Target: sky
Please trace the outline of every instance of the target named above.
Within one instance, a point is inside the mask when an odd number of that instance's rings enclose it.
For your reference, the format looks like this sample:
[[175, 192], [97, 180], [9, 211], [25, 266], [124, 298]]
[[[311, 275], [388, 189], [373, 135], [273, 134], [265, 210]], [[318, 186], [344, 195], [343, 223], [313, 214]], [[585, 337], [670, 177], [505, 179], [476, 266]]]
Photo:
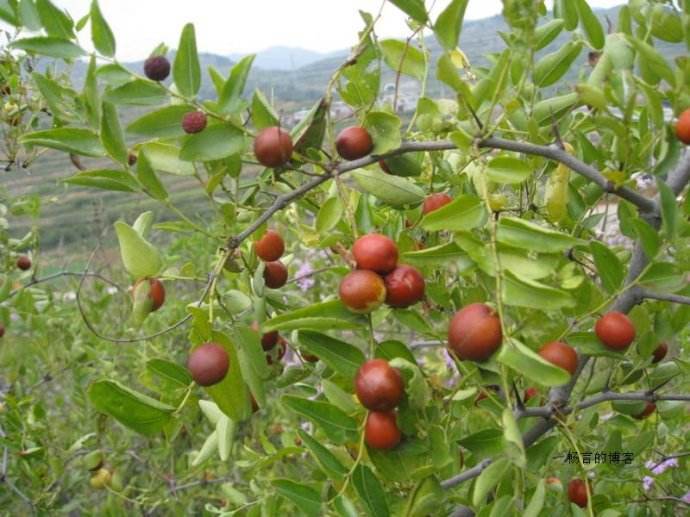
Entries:
[[[99, 0], [101, 9], [117, 38], [117, 58], [122, 61], [131, 61], [146, 58], [156, 45], [162, 41], [173, 48], [177, 46], [180, 30], [186, 22], [195, 23], [198, 50], [223, 55], [234, 53], [252, 53], [274, 46], [298, 47], [321, 52], [327, 52], [349, 48], [356, 43], [357, 33], [363, 26], [357, 10], [377, 12], [382, 0], [110, 0]], [[386, 3], [376, 32], [383, 37], [403, 37], [407, 32], [404, 15], [392, 4]], [[479, 19], [500, 13], [502, 2], [498, 0], [470, 0], [465, 19]], [[76, 20], [88, 12], [91, 0], [53, 0], [55, 4], [67, 10]], [[591, 5], [597, 7], [610, 7], [621, 3], [625, 0], [589, 0]], [[436, 0], [432, 19], [450, 0]], [[88, 49], [88, 29], [83, 31], [87, 38], [82, 38], [83, 45]]]

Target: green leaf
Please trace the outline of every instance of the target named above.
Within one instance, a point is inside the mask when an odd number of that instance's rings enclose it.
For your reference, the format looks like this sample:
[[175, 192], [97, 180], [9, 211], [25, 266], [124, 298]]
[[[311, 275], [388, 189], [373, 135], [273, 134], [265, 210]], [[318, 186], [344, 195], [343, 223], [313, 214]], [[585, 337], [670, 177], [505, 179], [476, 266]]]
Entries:
[[544, 504], [545, 494], [545, 479], [540, 479], [527, 507], [525, 509], [523, 513], [523, 517], [539, 517]]
[[468, 0], [453, 0], [438, 17], [434, 26], [434, 31], [437, 39], [442, 46], [448, 50], [452, 50], [458, 46], [462, 26]]
[[302, 153], [311, 148], [319, 149], [322, 144], [326, 128], [326, 116], [328, 112], [328, 107], [325, 99], [322, 98], [314, 104], [303, 120], [294, 127], [290, 132], [292, 138], [295, 143], [294, 148], [295, 152]]
[[566, 30], [571, 31], [577, 27], [578, 23], [578, 12], [576, 4], [573, 0], [555, 0], [554, 5], [554, 16], [564, 21]]
[[139, 433], [150, 437], [159, 433], [168, 423], [172, 417], [175, 408], [124, 386], [117, 381], [104, 380], [93, 383], [88, 390], [89, 399], [96, 409], [111, 416], [123, 425]]
[[223, 87], [218, 100], [218, 106], [221, 111], [226, 112], [235, 112], [242, 107], [240, 100], [246, 84], [248, 76], [250, 72], [252, 64], [255, 58], [254, 54], [243, 57], [233, 66], [231, 70], [228, 78]]
[[438, 480], [435, 476], [430, 476], [419, 483], [415, 489], [411, 491], [406, 504], [406, 510], [404, 515], [411, 517], [422, 517], [432, 515], [438, 507], [439, 501], [443, 499], [443, 492], [440, 484]]
[[184, 105], [171, 105], [155, 111], [146, 114], [130, 123], [127, 127], [127, 132], [144, 136], [151, 138], [175, 138], [185, 135], [181, 123], [185, 114], [195, 109], [193, 106], [182, 104]]
[[379, 155], [393, 150], [399, 148], [402, 142], [400, 133], [401, 129], [401, 121], [399, 117], [390, 113], [371, 111], [365, 116], [363, 125], [369, 132], [374, 143], [374, 147], [371, 153], [373, 155]]
[[596, 49], [603, 49], [605, 42], [605, 34], [602, 26], [598, 18], [591, 9], [586, 0], [574, 0], [582, 27], [589, 42]]
[[308, 486], [288, 479], [274, 479], [271, 483], [277, 490], [279, 494], [291, 501], [300, 509], [303, 515], [317, 517], [322, 514], [321, 499], [320, 493]]
[[201, 84], [201, 70], [198, 57], [195, 35], [194, 25], [190, 23], [183, 28], [173, 66], [173, 80], [180, 94], [187, 97], [192, 97], [196, 95], [200, 88]]
[[49, 0], [36, 0], [36, 5], [42, 25], [48, 36], [66, 39], [74, 39], [73, 21], [67, 14], [56, 6]]
[[656, 77], [656, 83], [658, 83], [659, 79], [663, 79], [668, 82], [671, 86], [675, 86], [675, 75], [672, 69], [664, 57], [659, 51], [649, 44], [636, 38], [629, 37], [628, 40], [634, 47], [637, 51], [641, 66], [646, 66]]
[[4, 21], [9, 24], [15, 27], [20, 27], [21, 21], [17, 18], [16, 5], [11, 4], [9, 0], [0, 0], [0, 20]]
[[661, 238], [658, 232], [648, 223], [642, 219], [634, 219], [632, 222], [633, 227], [639, 239], [645, 254], [650, 260], [656, 257], [660, 249], [661, 243]]
[[252, 307], [252, 302], [251, 298], [242, 292], [237, 290], [231, 289], [223, 293], [222, 298], [224, 304], [228, 311], [234, 315], [240, 314], [241, 313]]
[[118, 105], [140, 105], [144, 106], [160, 104], [167, 100], [167, 94], [160, 84], [150, 81], [142, 79], [136, 79], [125, 83], [112, 89], [106, 90], [105, 95], [106, 100]]
[[625, 274], [625, 269], [623, 265], [616, 255], [605, 245], [597, 241], [593, 241], [590, 245], [590, 249], [603, 286], [609, 293], [614, 293], [622, 284]]
[[302, 348], [306, 349], [310, 354], [315, 355], [334, 371], [340, 374], [349, 382], [353, 380], [359, 368], [365, 360], [364, 354], [359, 348], [325, 334], [306, 330], [300, 330], [298, 337], [298, 341]]
[[128, 192], [135, 192], [139, 190], [138, 186], [131, 174], [126, 171], [118, 170], [99, 169], [99, 170], [86, 171], [80, 172], [62, 181], [68, 184], [113, 191]]
[[308, 449], [323, 471], [332, 479], [336, 481], [342, 480], [347, 474], [348, 470], [330, 450], [303, 430], [299, 428], [298, 433], [304, 444]]
[[390, 2], [416, 21], [420, 23], [426, 23], [428, 16], [424, 4], [424, 0], [389, 0]]
[[316, 218], [315, 227], [318, 232], [324, 234], [333, 229], [342, 219], [344, 209], [340, 198], [336, 196], [328, 199], [326, 201], [320, 208]]
[[510, 461], [506, 458], [499, 458], [492, 463], [480, 474], [475, 483], [472, 498], [472, 502], [474, 506], [479, 506], [483, 504], [486, 497], [493, 488], [496, 487], [503, 477], [508, 471], [510, 467]]
[[668, 262], [658, 262], [652, 264], [645, 274], [640, 279], [640, 285], [651, 289], [674, 292], [688, 285], [684, 279], [684, 274], [677, 264]]
[[32, 31], [39, 31], [42, 27], [39, 14], [34, 0], [19, 0], [18, 7], [19, 18], [23, 26]]
[[282, 404], [289, 409], [310, 420], [320, 427], [332, 443], [339, 444], [354, 441], [357, 435], [357, 422], [341, 410], [335, 406], [327, 402], [310, 400], [290, 395], [284, 395], [281, 399]]
[[242, 372], [242, 377], [249, 387], [257, 402], [262, 406], [266, 404], [265, 396], [264, 381], [268, 379], [271, 375], [261, 343], [259, 334], [249, 327], [243, 326], [238, 326], [234, 327], [235, 335], [236, 350]]
[[53, 58], [71, 60], [86, 55], [86, 53], [82, 48], [68, 40], [55, 37], [36, 36], [17, 40], [8, 45], [9, 47], [25, 51], [29, 53], [37, 54]]
[[497, 357], [498, 361], [514, 370], [519, 374], [524, 376], [531, 382], [550, 387], [566, 384], [570, 379], [571, 375], [565, 370], [552, 364], [544, 359], [538, 354], [518, 341], [513, 339], [502, 345]]
[[187, 161], [208, 161], [219, 160], [242, 152], [244, 148], [244, 136], [243, 132], [231, 125], [226, 125], [218, 124], [209, 126], [202, 132], [189, 136], [183, 145], [180, 154], [180, 159]]
[[505, 444], [505, 455], [518, 467], [523, 469], [526, 465], [526, 460], [523, 440], [512, 410], [509, 406], [503, 410], [502, 416], [503, 432], [503, 436]]
[[365, 169], [357, 169], [350, 174], [352, 176], [363, 191], [376, 197], [383, 202], [393, 207], [400, 208], [410, 205], [417, 205], [421, 203], [425, 197], [425, 193], [423, 189], [411, 181], [404, 178], [386, 174], [381, 171], [376, 171]]
[[149, 277], [155, 277], [162, 267], [162, 261], [159, 253], [157, 249], [139, 235], [133, 228], [122, 221], [119, 221], [114, 224], [117, 233], [122, 261], [127, 272], [136, 280]]
[[532, 175], [533, 170], [527, 162], [523, 159], [519, 159], [511, 155], [505, 154], [500, 154], [489, 161], [486, 173], [488, 179], [496, 183], [505, 184], [518, 184], [527, 180]]
[[349, 310], [338, 299], [326, 302], [322, 302], [291, 311], [285, 312], [265, 322], [263, 330], [266, 332], [276, 330], [313, 330], [320, 331], [327, 330], [360, 328], [367, 323], [366, 318]]
[[408, 45], [401, 41], [393, 39], [379, 41], [379, 44], [385, 63], [394, 71], [422, 80], [424, 76], [426, 68], [426, 58], [423, 52], [414, 46]]
[[161, 182], [152, 166], [145, 150], [143, 150], [139, 153], [136, 167], [136, 171], [138, 179], [148, 195], [157, 200], [164, 200], [168, 198], [168, 194], [164, 186]]
[[252, 122], [258, 131], [267, 127], [272, 127], [278, 125], [279, 117], [262, 92], [257, 89], [254, 93], [251, 106], [252, 118]]
[[430, 265], [443, 264], [449, 262], [458, 262], [462, 265], [461, 269], [465, 269], [472, 266], [472, 261], [468, 258], [466, 253], [454, 242], [448, 243], [428, 248], [418, 251], [404, 252], [401, 257], [404, 262], [413, 265]]
[[396, 358], [402, 358], [413, 364], [416, 364], [416, 360], [411, 350], [402, 342], [394, 340], [389, 340], [379, 343], [375, 350], [375, 358], [382, 358], [390, 361]]
[[571, 293], [546, 285], [526, 277], [518, 277], [508, 270], [504, 270], [504, 281], [502, 285], [502, 297], [505, 304], [518, 307], [523, 307], [537, 309], [545, 311], [552, 311], [575, 306], [576, 302]]
[[186, 176], [190, 176], [194, 175], [195, 171], [192, 163], [180, 160], [180, 149], [174, 145], [153, 142], [144, 145], [141, 149], [140, 153], [145, 153], [150, 161], [152, 167], [156, 170], [170, 173], [175, 175]]
[[116, 108], [113, 104], [104, 101], [102, 105], [101, 128], [101, 142], [109, 155], [115, 160], [124, 165], [128, 163], [128, 151], [125, 143]]
[[562, 31], [565, 25], [564, 19], [554, 19], [536, 28], [534, 35], [536, 43], [535, 50], [537, 51], [542, 49], [549, 45]]
[[528, 250], [538, 250], [544, 253], [560, 253], [581, 242], [579, 240], [567, 234], [543, 227], [537, 224], [514, 217], [502, 217], [498, 225], [497, 236], [498, 242], [506, 245]]
[[370, 468], [360, 463], [353, 472], [351, 480], [370, 517], [388, 517], [390, 513], [383, 488], [380, 482]]
[[408, 483], [428, 474], [430, 469], [429, 446], [428, 442], [411, 438], [404, 441], [391, 450], [377, 450], [368, 446], [367, 452], [379, 476], [389, 482], [404, 482]]
[[427, 407], [431, 399], [431, 392], [421, 371], [415, 362], [411, 362], [403, 358], [396, 358], [390, 361], [391, 366], [400, 370], [405, 380], [405, 389], [411, 408], [419, 410]]
[[[243, 377], [242, 370], [235, 345], [231, 342], [229, 338], [223, 334], [213, 331], [211, 337], [212, 341], [223, 346], [228, 354], [229, 358], [229, 369], [223, 380], [216, 384], [205, 388], [206, 392], [210, 395], [221, 411], [231, 419], [236, 422], [240, 422], [249, 416], [251, 411], [248, 392]], [[206, 317], [209, 311], [204, 310]]]
[[191, 375], [189, 373], [185, 368], [176, 363], [163, 359], [156, 358], [146, 362], [146, 369], [153, 374], [181, 387], [188, 387], [192, 381]]
[[[469, 86], [460, 76], [458, 72], [458, 68], [453, 61], [449, 53], [444, 53], [439, 58], [437, 64], [437, 69], [436, 73], [437, 79], [451, 87], [460, 95], [462, 95], [466, 102], [471, 105], [475, 105], [476, 103]], [[418, 105], [418, 111], [421, 112]]]
[[424, 153], [405, 153], [387, 158], [384, 161], [390, 172], [390, 174], [403, 177], [413, 177], [418, 176], [423, 172]]
[[554, 52], [546, 55], [539, 60], [536, 64], [533, 76], [535, 84], [540, 87], [551, 86], [560, 80], [569, 70], [571, 66], [578, 57], [582, 48], [582, 42], [570, 41]]
[[97, 157], [101, 157], [105, 155], [105, 151], [101, 144], [98, 134], [90, 130], [79, 128], [64, 127], [60, 128], [50, 129], [25, 134], [20, 138], [20, 142], [24, 145], [28, 145], [55, 149], [69, 153], [85, 156]]
[[678, 213], [678, 204], [674, 193], [665, 181], [657, 178], [657, 186], [660, 195], [662, 218], [664, 230], [666, 235], [669, 240], [674, 240], [677, 234], [679, 214]]
[[114, 57], [116, 50], [116, 45], [115, 38], [101, 11], [97, 0], [92, 0], [90, 13], [91, 27], [91, 35], [94, 46], [98, 52], [107, 57]]

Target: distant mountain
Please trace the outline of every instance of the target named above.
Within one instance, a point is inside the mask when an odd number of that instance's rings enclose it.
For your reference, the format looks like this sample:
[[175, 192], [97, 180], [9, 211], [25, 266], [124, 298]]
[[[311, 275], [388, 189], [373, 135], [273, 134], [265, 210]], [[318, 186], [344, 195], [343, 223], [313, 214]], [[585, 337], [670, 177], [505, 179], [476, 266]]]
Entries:
[[[335, 53], [322, 53], [297, 47], [273, 46], [256, 53], [256, 57], [254, 62], [254, 66], [267, 70], [271, 70], [292, 71], [311, 64], [333, 55], [345, 55], [347, 51], [339, 51]], [[230, 60], [237, 61], [246, 54], [234, 53], [229, 55]]]

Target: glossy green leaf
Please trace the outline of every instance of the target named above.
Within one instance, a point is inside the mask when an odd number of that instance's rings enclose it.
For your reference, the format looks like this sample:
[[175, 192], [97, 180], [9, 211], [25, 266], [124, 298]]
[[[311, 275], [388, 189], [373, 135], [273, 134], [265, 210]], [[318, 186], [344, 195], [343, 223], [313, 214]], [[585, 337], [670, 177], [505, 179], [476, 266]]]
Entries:
[[257, 402], [262, 406], [266, 404], [264, 381], [271, 377], [271, 372], [268, 366], [265, 353], [263, 350], [259, 334], [249, 327], [239, 325], [234, 327], [235, 345], [236, 351], [242, 372], [242, 377], [249, 387]]
[[524, 509], [523, 517], [539, 517], [539, 516], [544, 505], [545, 493], [545, 479], [540, 479], [527, 507]]
[[590, 44], [596, 49], [603, 49], [605, 42], [605, 35], [604, 30], [598, 18], [589, 5], [586, 0], [571, 0], [576, 6], [581, 25]]
[[384, 112], [371, 111], [365, 116], [363, 125], [369, 132], [374, 143], [372, 154], [376, 155], [383, 154], [398, 148], [401, 144], [401, 121], [399, 117], [390, 113]]
[[382, 358], [390, 361], [396, 358], [402, 358], [413, 364], [417, 364], [416, 360], [413, 353], [405, 344], [400, 341], [392, 340], [389, 340], [378, 343], [378, 344], [375, 350], [375, 358]]
[[361, 365], [365, 360], [364, 353], [358, 348], [353, 345], [321, 333], [305, 330], [301, 330], [298, 335], [298, 341], [302, 347], [311, 354], [316, 356], [333, 370], [341, 375], [349, 381], [355, 378], [356, 373]]
[[102, 107], [100, 134], [103, 147], [112, 158], [125, 166], [128, 161], [128, 152], [118, 116], [117, 110], [113, 104], [107, 102], [103, 102]]
[[336, 444], [342, 444], [356, 440], [357, 430], [357, 422], [341, 410], [328, 402], [311, 400], [289, 395], [284, 395], [281, 399], [282, 404], [291, 410], [308, 419], [320, 427], [328, 437], [330, 441]]
[[34, 0], [19, 0], [18, 7], [19, 20], [23, 26], [32, 31], [39, 31], [42, 27], [40, 17]]
[[91, 36], [94, 46], [98, 52], [107, 57], [114, 57], [116, 50], [116, 43], [115, 38], [101, 11], [100, 7], [97, 0], [92, 0], [90, 12], [91, 30]]
[[469, 0], [452, 0], [448, 5], [441, 13], [436, 20], [434, 27], [434, 32], [438, 41], [446, 50], [452, 50], [458, 46], [461, 30], [466, 9]]
[[623, 265], [616, 255], [605, 245], [597, 241], [593, 241], [590, 245], [590, 249], [592, 253], [593, 259], [603, 286], [609, 293], [614, 293], [622, 284], [625, 274], [625, 269]]
[[662, 218], [663, 226], [666, 236], [669, 240], [673, 240], [676, 236], [678, 228], [679, 212], [675, 194], [665, 182], [661, 180], [657, 180], [657, 186], [660, 195]]
[[20, 142], [25, 145], [29, 145], [39, 147], [46, 147], [78, 155], [96, 157], [101, 157], [105, 155], [105, 151], [101, 144], [98, 134], [90, 130], [79, 128], [64, 127], [52, 129], [43, 130], [25, 134], [20, 138]]
[[535, 50], [540, 50], [549, 45], [554, 39], [560, 35], [565, 25], [564, 19], [554, 19], [536, 28], [534, 34], [536, 42]]
[[100, 169], [100, 170], [83, 171], [67, 178], [63, 181], [68, 184], [113, 191], [128, 192], [135, 192], [139, 190], [136, 180], [127, 171], [117, 170]]
[[484, 469], [475, 482], [472, 497], [473, 505], [478, 506], [482, 505], [486, 497], [489, 493], [501, 480], [508, 471], [511, 465], [507, 458], [499, 458], [494, 461], [485, 469]]
[[555, 288], [526, 277], [520, 277], [507, 270], [504, 273], [504, 280], [502, 286], [502, 296], [503, 302], [507, 305], [536, 309], [547, 311], [557, 310], [575, 306], [576, 302], [571, 293], [560, 289]]
[[658, 232], [648, 223], [642, 219], [635, 219], [632, 223], [635, 231], [645, 254], [650, 259], [655, 258], [660, 249], [661, 243], [661, 238]]
[[449, 243], [423, 249], [419, 251], [404, 252], [401, 256], [402, 261], [414, 265], [428, 265], [443, 264], [449, 262], [459, 262], [462, 266], [462, 270], [472, 266], [472, 261], [468, 258], [466, 253], [454, 242]]
[[139, 235], [133, 228], [122, 221], [119, 221], [114, 224], [120, 246], [121, 257], [125, 268], [130, 275], [136, 280], [141, 278], [154, 277], [158, 274], [162, 266], [162, 261], [159, 253], [157, 249]]
[[197, 94], [201, 86], [201, 70], [198, 57], [194, 25], [190, 23], [185, 26], [182, 31], [176, 55], [172, 69], [173, 80], [180, 94], [186, 97], [192, 97]]
[[279, 494], [291, 501], [301, 510], [301, 515], [312, 516], [317, 517], [322, 514], [321, 503], [321, 495], [314, 489], [301, 483], [296, 482], [288, 479], [275, 479], [271, 482]]
[[501, 363], [516, 371], [519, 374], [524, 376], [531, 382], [550, 387], [566, 384], [570, 379], [570, 374], [565, 370], [552, 364], [544, 359], [538, 354], [518, 341], [513, 339], [508, 343], [503, 344], [497, 356], [497, 360]]
[[244, 134], [238, 129], [231, 125], [223, 125], [219, 124], [209, 126], [202, 132], [189, 136], [184, 143], [180, 152], [180, 159], [187, 161], [208, 161], [219, 160], [242, 152], [244, 148]]
[[554, 16], [564, 21], [566, 30], [571, 31], [577, 27], [579, 19], [577, 7], [575, 2], [571, 0], [555, 0], [554, 5]]
[[164, 186], [157, 175], [147, 156], [147, 152], [143, 150], [139, 153], [136, 168], [136, 173], [139, 181], [148, 195], [157, 200], [164, 200], [168, 198], [168, 194]]
[[194, 168], [192, 163], [180, 159], [180, 148], [174, 145], [152, 142], [142, 146], [140, 153], [144, 152], [155, 170], [182, 176], [190, 176], [194, 175]]
[[279, 117], [262, 92], [257, 89], [254, 93], [251, 105], [252, 121], [257, 130], [278, 125]]
[[68, 40], [55, 37], [48, 37], [38, 36], [15, 40], [8, 46], [11, 48], [23, 50], [29, 53], [50, 57], [69, 60], [77, 58], [87, 54], [82, 48]]
[[181, 124], [183, 118], [186, 113], [195, 110], [191, 105], [170, 105], [155, 111], [150, 112], [131, 122], [127, 127], [127, 132], [152, 138], [173, 138], [182, 136], [185, 134]]
[[240, 361], [235, 346], [227, 336], [218, 332], [213, 332], [211, 336], [212, 341], [223, 346], [228, 354], [229, 358], [229, 369], [223, 380], [216, 384], [205, 388], [206, 392], [210, 395], [221, 411], [231, 419], [236, 422], [240, 422], [250, 415], [250, 410], [249, 395], [244, 381]]
[[323, 234], [333, 229], [342, 219], [344, 209], [340, 198], [336, 196], [328, 199], [326, 201], [320, 208], [316, 218], [315, 227], [318, 232]]
[[636, 38], [629, 37], [628, 40], [637, 51], [641, 66], [647, 67], [656, 77], [656, 82], [663, 79], [671, 85], [675, 85], [675, 74], [663, 55], [655, 48], [649, 44]]
[[352, 474], [351, 480], [367, 512], [370, 517], [388, 517], [390, 512], [383, 488], [380, 482], [370, 468], [360, 463], [355, 469]]
[[357, 169], [351, 173], [351, 175], [363, 191], [376, 197], [383, 202], [393, 207], [400, 208], [410, 205], [417, 205], [421, 203], [425, 197], [425, 193], [423, 189], [411, 181], [404, 178], [386, 174], [381, 171], [377, 171], [365, 169]]
[[392, 39], [387, 39], [379, 42], [379, 44], [385, 63], [394, 71], [422, 80], [425, 74], [426, 60], [424, 53], [417, 48], [411, 45], [406, 46], [403, 41]]
[[304, 152], [311, 148], [320, 148], [322, 144], [326, 128], [326, 116], [328, 112], [328, 108], [324, 99], [322, 98], [313, 105], [303, 120], [291, 129], [290, 133], [295, 144], [294, 148], [296, 152]]
[[424, 517], [433, 514], [438, 507], [439, 501], [443, 499], [443, 491], [438, 480], [435, 476], [430, 476], [418, 484], [413, 491], [411, 491], [406, 504], [405, 515], [411, 517]]
[[580, 54], [582, 47], [582, 43], [578, 42], [570, 41], [554, 52], [544, 56], [536, 63], [533, 78], [536, 85], [540, 87], [550, 86], [556, 83], [567, 73], [574, 62]]
[[424, 5], [424, 0], [388, 0], [393, 4], [419, 23], [424, 23], [429, 19]]
[[538, 249], [541, 253], [559, 253], [564, 251], [580, 242], [579, 240], [567, 234], [543, 227], [537, 224], [514, 217], [502, 217], [498, 225], [497, 234], [497, 241], [506, 245], [528, 250]]
[[487, 221], [487, 213], [483, 202], [478, 197], [469, 195], [462, 195], [457, 197], [450, 203], [442, 207], [427, 214], [421, 221], [420, 226], [427, 231], [467, 231], [482, 225]]
[[36, 7], [40, 18], [41, 24], [45, 30], [48, 36], [67, 39], [74, 39], [74, 25], [72, 19], [62, 10], [49, 0], [36, 0]]
[[347, 475], [348, 470], [332, 452], [324, 445], [303, 430], [299, 429], [298, 433], [304, 444], [308, 449], [323, 471], [332, 479], [337, 481], [342, 480], [345, 475]]
[[109, 102], [119, 105], [139, 105], [144, 106], [160, 104], [167, 100], [167, 94], [160, 84], [141, 79], [136, 79], [105, 91], [105, 99]]
[[272, 318], [264, 323], [264, 331], [283, 330], [314, 330], [318, 331], [340, 329], [349, 329], [360, 328], [366, 324], [366, 318], [349, 310], [338, 299], [326, 302], [322, 302], [298, 309], [286, 312]]
[[405, 153], [387, 158], [384, 161], [391, 174], [404, 177], [414, 177], [418, 176], [422, 173], [423, 169], [424, 153]]
[[525, 160], [506, 154], [502, 154], [493, 158], [489, 161], [486, 173], [488, 179], [496, 183], [507, 184], [518, 184], [527, 180], [532, 175], [533, 170]]
[[111, 416], [123, 425], [137, 432], [149, 437], [158, 434], [170, 420], [175, 408], [124, 386], [117, 381], [102, 380], [94, 383], [90, 386], [88, 391], [89, 399], [96, 409]]
[[232, 68], [228, 78], [223, 87], [218, 100], [219, 110], [227, 112], [236, 112], [241, 106], [240, 100], [248, 78], [255, 55], [253, 54], [244, 57], [237, 62]]
[[163, 359], [156, 358], [146, 362], [146, 369], [153, 374], [167, 381], [175, 384], [181, 387], [188, 387], [192, 381], [192, 378], [187, 369], [176, 363]]

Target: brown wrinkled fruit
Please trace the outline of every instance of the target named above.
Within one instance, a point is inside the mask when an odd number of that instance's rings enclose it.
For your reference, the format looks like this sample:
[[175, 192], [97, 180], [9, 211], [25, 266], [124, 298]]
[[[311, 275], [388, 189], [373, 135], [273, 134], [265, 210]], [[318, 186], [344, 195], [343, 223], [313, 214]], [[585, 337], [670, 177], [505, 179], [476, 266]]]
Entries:
[[386, 291], [386, 296], [385, 303], [391, 307], [398, 308], [405, 308], [413, 305], [423, 299], [425, 292], [425, 282], [421, 273], [415, 267], [404, 265], [399, 265], [390, 273], [385, 276], [384, 280]]
[[264, 166], [273, 168], [285, 165], [289, 160], [293, 152], [293, 142], [289, 133], [281, 128], [276, 126], [272, 126], [264, 129], [257, 135], [254, 141], [254, 153], [258, 161]]
[[225, 348], [216, 343], [209, 342], [201, 345], [193, 349], [187, 361], [187, 366], [194, 381], [201, 386], [211, 386], [223, 380], [227, 373], [229, 368], [229, 358]]
[[615, 311], [611, 311], [602, 316], [595, 324], [595, 332], [600, 341], [606, 346], [614, 350], [622, 350], [628, 347], [632, 343], [635, 338], [635, 329], [631, 321], [625, 314]]
[[339, 288], [339, 295], [342, 302], [347, 308], [354, 312], [363, 314], [371, 312], [380, 306], [384, 301], [386, 297], [386, 290], [384, 281], [377, 273], [367, 270], [356, 270], [347, 274], [341, 281]]
[[449, 347], [461, 360], [483, 361], [487, 359], [500, 347], [502, 340], [502, 332], [500, 320], [491, 307], [481, 303], [473, 303], [456, 312], [450, 324], [448, 334]]
[[271, 262], [266, 262], [265, 265], [264, 274], [263, 274], [266, 287], [273, 289], [276, 289], [284, 286], [287, 281], [288, 275], [287, 267], [281, 261], [273, 261]]
[[394, 270], [397, 264], [398, 258], [398, 249], [396, 243], [391, 239], [383, 234], [371, 233], [358, 238], [353, 245], [352, 249], [352, 253], [357, 265], [358, 269], [369, 270], [374, 271], [380, 274], [387, 274]]
[[355, 377], [355, 393], [361, 404], [371, 411], [386, 411], [395, 408], [402, 399], [404, 392], [404, 381], [399, 371], [395, 368], [391, 367], [385, 359], [371, 359], [362, 364]]
[[255, 242], [254, 249], [257, 256], [262, 260], [266, 262], [270, 262], [278, 260], [283, 254], [285, 250], [284, 240], [280, 234], [274, 230], [268, 229], [262, 237]]
[[437, 193], [427, 196], [425, 199], [422, 206], [422, 214], [425, 215], [438, 209], [452, 202], [453, 198], [449, 195], [444, 193]]
[[375, 411], [368, 414], [365, 426], [365, 441], [369, 447], [377, 449], [391, 449], [397, 446], [401, 439], [401, 433], [397, 425], [396, 413], [393, 411], [377, 412]]
[[546, 360], [559, 367], [567, 371], [572, 375], [574, 374], [577, 368], [578, 358], [576, 350], [565, 343], [556, 341], [544, 344], [539, 351], [539, 355]]
[[358, 126], [352, 126], [341, 131], [336, 138], [336, 148], [339, 155], [346, 160], [350, 161], [365, 157], [372, 151], [374, 146], [373, 141], [369, 133], [365, 128]]

